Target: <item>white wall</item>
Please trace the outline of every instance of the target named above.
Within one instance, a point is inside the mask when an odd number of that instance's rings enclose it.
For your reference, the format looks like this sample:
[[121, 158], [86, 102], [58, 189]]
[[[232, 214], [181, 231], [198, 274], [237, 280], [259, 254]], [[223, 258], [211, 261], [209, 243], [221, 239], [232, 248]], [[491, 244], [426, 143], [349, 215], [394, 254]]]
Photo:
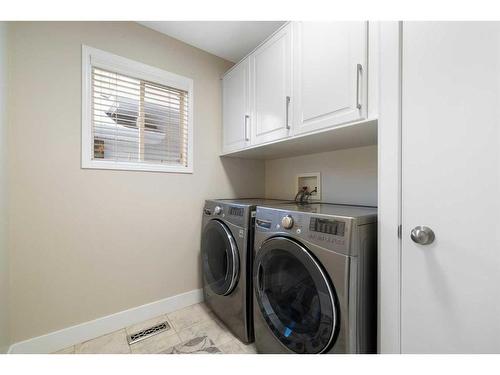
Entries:
[[[263, 196], [264, 162], [219, 158], [221, 135], [221, 75], [233, 64], [132, 22], [22, 22], [10, 24], [9, 37], [11, 44], [11, 105], [9, 133], [10, 151], [10, 243], [11, 265], [11, 338], [15, 342], [171, 296], [201, 287], [199, 253], [201, 211], [205, 198], [248, 196]], [[194, 79], [194, 174], [179, 174], [99, 170], [81, 170], [80, 164], [81, 85], [81, 44], [101, 49]]]
[[8, 268], [7, 217], [7, 190], [8, 186], [7, 181], [7, 77], [7, 24], [4, 22], [0, 22], [0, 353], [6, 352], [9, 344], [8, 321], [8, 287], [9, 279]]
[[369, 205], [377, 206], [377, 146], [368, 146], [358, 148], [341, 150], [280, 159], [265, 161], [265, 185], [266, 197], [275, 198], [293, 199], [296, 194], [296, 176], [301, 173], [316, 172], [321, 172], [321, 185], [322, 201], [334, 203]]

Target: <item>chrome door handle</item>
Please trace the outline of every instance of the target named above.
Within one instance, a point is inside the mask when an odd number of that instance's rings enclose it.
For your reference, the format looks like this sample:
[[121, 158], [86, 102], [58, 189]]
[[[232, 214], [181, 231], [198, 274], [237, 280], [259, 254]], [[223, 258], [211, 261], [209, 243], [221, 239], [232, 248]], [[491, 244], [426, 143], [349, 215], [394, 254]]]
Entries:
[[286, 129], [290, 129], [289, 120], [289, 112], [290, 96], [286, 96], [286, 104], [285, 121]]
[[435, 237], [435, 235], [432, 229], [426, 226], [418, 226], [414, 228], [413, 228], [411, 232], [410, 236], [413, 241], [414, 242], [421, 245], [426, 245], [430, 244], [434, 241]]
[[356, 107], [357, 109], [361, 109], [361, 105], [360, 94], [361, 91], [360, 86], [360, 81], [361, 81], [360, 77], [363, 69], [361, 64], [357, 64], [356, 69]]
[[250, 116], [249, 115], [245, 115], [244, 123], [245, 129], [244, 127], [245, 135], [245, 141], [249, 141], [250, 139], [250, 137], [248, 133], [248, 121]]

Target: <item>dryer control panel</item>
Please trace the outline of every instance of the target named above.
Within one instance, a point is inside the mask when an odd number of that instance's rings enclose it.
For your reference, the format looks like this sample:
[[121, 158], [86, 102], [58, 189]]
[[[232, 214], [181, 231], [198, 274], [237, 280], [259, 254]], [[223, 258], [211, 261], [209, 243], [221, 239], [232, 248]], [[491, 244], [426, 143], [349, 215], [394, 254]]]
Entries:
[[250, 211], [251, 211], [250, 207], [247, 207], [243, 205], [231, 204], [226, 203], [222, 201], [212, 200], [206, 200], [203, 210], [203, 216], [207, 219], [216, 219], [224, 221], [226, 223], [232, 224], [244, 228], [248, 228], [251, 224]]

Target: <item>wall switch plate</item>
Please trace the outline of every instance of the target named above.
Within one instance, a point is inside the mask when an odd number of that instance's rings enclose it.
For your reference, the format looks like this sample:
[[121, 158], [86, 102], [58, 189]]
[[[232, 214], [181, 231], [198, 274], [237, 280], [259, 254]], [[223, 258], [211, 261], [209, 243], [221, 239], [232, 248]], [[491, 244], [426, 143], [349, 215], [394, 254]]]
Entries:
[[309, 201], [316, 201], [321, 200], [321, 175], [319, 171], [314, 173], [301, 173], [296, 176], [296, 187], [295, 191], [297, 192], [303, 188], [303, 187], [307, 187], [307, 192], [311, 192], [316, 188], [317, 192], [312, 193], [310, 197], [309, 196]]

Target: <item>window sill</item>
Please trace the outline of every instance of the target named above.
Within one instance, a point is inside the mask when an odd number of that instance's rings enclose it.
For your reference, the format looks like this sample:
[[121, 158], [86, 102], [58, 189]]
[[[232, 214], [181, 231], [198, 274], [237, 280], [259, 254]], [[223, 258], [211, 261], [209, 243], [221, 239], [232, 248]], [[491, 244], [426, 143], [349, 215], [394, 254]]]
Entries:
[[174, 173], [178, 173], [193, 174], [193, 167], [191, 166], [185, 167], [181, 166], [169, 165], [163, 165], [143, 163], [130, 162], [121, 162], [105, 161], [87, 160], [82, 162], [81, 169], [92, 169], [115, 170], [136, 171], [155, 172]]

